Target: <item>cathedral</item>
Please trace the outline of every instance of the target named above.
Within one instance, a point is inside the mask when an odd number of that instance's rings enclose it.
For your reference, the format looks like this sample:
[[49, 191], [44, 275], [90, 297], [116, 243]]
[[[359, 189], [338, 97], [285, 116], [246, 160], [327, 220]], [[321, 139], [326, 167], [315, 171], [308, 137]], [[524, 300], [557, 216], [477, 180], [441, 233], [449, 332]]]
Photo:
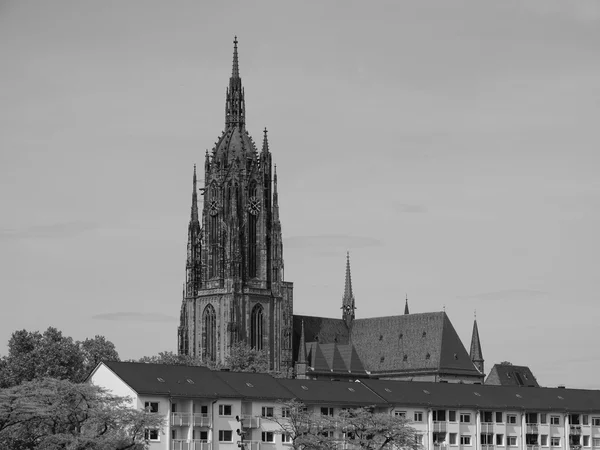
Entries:
[[[284, 280], [283, 244], [278, 200], [276, 167], [273, 163], [265, 128], [260, 151], [245, 127], [246, 104], [240, 75], [237, 37], [234, 41], [232, 70], [225, 102], [225, 127], [212, 150], [205, 155], [203, 187], [199, 187], [194, 165], [191, 214], [188, 230], [186, 273], [178, 332], [178, 353], [222, 364], [234, 343], [241, 342], [268, 354], [272, 371], [294, 370], [295, 377], [337, 379], [376, 378], [446, 382], [483, 383], [484, 363], [476, 320], [469, 354], [445, 312], [410, 314], [407, 299], [404, 315], [356, 319], [349, 258], [347, 254], [344, 293], [341, 304], [341, 319], [293, 315], [293, 283]], [[198, 194], [204, 196], [201, 213], [198, 207]]]

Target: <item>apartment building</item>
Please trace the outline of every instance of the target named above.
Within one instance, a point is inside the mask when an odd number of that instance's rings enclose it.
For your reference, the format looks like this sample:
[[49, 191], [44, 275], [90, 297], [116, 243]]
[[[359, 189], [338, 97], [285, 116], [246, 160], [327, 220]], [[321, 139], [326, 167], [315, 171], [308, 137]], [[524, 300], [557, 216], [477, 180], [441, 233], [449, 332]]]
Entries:
[[[600, 450], [600, 391], [553, 388], [545, 388], [383, 380], [340, 381], [297, 379], [276, 379], [267, 374], [211, 371], [207, 368], [136, 363], [108, 362], [99, 365], [89, 377], [89, 381], [110, 390], [115, 394], [130, 397], [132, 407], [148, 409], [165, 417], [165, 427], [161, 430], [148, 430], [152, 450], [199, 450], [234, 449], [242, 439], [248, 449], [275, 450], [289, 448], [289, 437], [283, 433], [272, 417], [281, 415], [281, 400], [299, 399], [313, 412], [336, 417], [343, 408], [372, 406], [378, 411], [408, 418], [417, 432], [416, 440], [427, 450]], [[344, 448], [344, 435], [338, 429], [334, 434]]]

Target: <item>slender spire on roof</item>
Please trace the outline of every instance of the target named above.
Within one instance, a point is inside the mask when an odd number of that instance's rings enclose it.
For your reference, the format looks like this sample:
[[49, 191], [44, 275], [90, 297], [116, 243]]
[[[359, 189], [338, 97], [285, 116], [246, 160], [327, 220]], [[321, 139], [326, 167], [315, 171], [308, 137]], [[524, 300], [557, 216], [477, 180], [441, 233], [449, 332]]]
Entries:
[[347, 251], [346, 273], [345, 278], [345, 287], [342, 306], [343, 312], [342, 318], [345, 320], [348, 327], [355, 318], [355, 300], [353, 295], [352, 286], [350, 264], [349, 251]]
[[264, 133], [262, 151], [264, 153], [268, 153], [269, 151], [269, 147], [267, 134], [268, 132], [266, 126], [264, 129]]
[[198, 214], [197, 193], [197, 181], [196, 168], [196, 164], [194, 164], [193, 177], [193, 191], [192, 195], [191, 218], [191, 222], [198, 222], [199, 220]]
[[473, 363], [478, 370], [482, 373], [484, 373], [484, 361], [481, 346], [476, 317], [476, 311], [475, 316], [470, 351], [470, 357]]
[[226, 95], [226, 128], [235, 127], [244, 127], [245, 123], [245, 109], [244, 92], [239, 74], [238, 49], [237, 46], [237, 35], [234, 39], [234, 47], [232, 73]]
[[234, 50], [233, 57], [232, 74], [232, 78], [239, 78], [239, 70], [238, 53], [237, 43], [238, 44], [237, 36], [234, 36]]
[[408, 298], [406, 293], [405, 307], [404, 311], [404, 315], [407, 315], [411, 313], [409, 313]]
[[300, 363], [306, 363], [306, 348], [305, 337], [304, 324], [304, 320], [302, 320], [301, 325], [301, 333], [299, 346], [299, 350], [297, 362]]

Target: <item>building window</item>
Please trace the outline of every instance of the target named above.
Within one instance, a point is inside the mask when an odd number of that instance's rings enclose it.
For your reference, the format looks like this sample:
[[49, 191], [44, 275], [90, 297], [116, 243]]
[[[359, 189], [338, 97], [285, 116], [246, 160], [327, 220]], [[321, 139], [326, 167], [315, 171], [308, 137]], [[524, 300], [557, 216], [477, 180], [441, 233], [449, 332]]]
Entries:
[[540, 424], [547, 424], [547, 414], [543, 413], [541, 413], [540, 416]]
[[256, 304], [252, 310], [251, 319], [251, 348], [258, 350], [263, 350], [263, 308], [261, 304]]
[[483, 445], [494, 445], [494, 443], [493, 439], [494, 435], [489, 433], [482, 433], [480, 436], [482, 446]]
[[415, 412], [414, 415], [414, 422], [422, 422], [423, 420], [423, 413], [421, 412]]
[[201, 415], [204, 417], [208, 417], [208, 405], [201, 405]]
[[160, 441], [160, 439], [159, 430], [155, 429], [146, 429], [145, 432], [145, 439], [156, 442]]
[[504, 446], [504, 435], [502, 434], [496, 434], [496, 445], [499, 446]]
[[194, 429], [192, 431], [192, 439], [198, 439], [196, 436], [199, 434], [199, 438], [202, 441], [207, 441], [208, 439], [208, 431], [198, 431]]
[[273, 417], [274, 409], [273, 407], [262, 407], [262, 417]]
[[394, 411], [394, 415], [397, 417], [404, 418], [406, 418], [406, 411], [396, 411], [398, 410]]
[[449, 444], [452, 445], [457, 445], [457, 433], [449, 433]]
[[538, 444], [538, 434], [528, 433], [527, 433], [525, 437], [525, 442], [527, 446], [537, 446]]
[[471, 414], [469, 413], [461, 413], [460, 416], [460, 423], [470, 423], [471, 421]]
[[589, 425], [589, 415], [583, 415], [581, 416], [582, 418], [582, 425]]
[[540, 435], [540, 444], [543, 446], [548, 446], [548, 435], [542, 434], [544, 435]]
[[512, 424], [516, 424], [517, 422], [517, 416], [513, 414], [507, 414], [507, 423]]
[[481, 419], [482, 423], [493, 423], [493, 413], [490, 411], [482, 411], [481, 414]]
[[282, 443], [286, 443], [291, 444], [292, 442], [292, 440], [291, 435], [287, 433], [283, 433], [282, 436]]
[[551, 437], [551, 446], [554, 447], [560, 447], [561, 443], [560, 442], [560, 437]]
[[469, 435], [461, 435], [460, 440], [460, 444], [466, 446], [470, 446], [471, 444], [471, 436]]
[[593, 417], [592, 420], [592, 425], [596, 426], [600, 426], [600, 417]]
[[415, 434], [415, 443], [419, 445], [423, 445], [423, 435], [421, 434]]
[[333, 416], [334, 414], [334, 409], [332, 408], [326, 407], [322, 407], [321, 410], [321, 415], [326, 416]]
[[222, 404], [220, 404], [219, 407], [219, 416], [231, 416], [232, 414], [232, 405]]
[[501, 412], [496, 412], [495, 416], [495, 422], [498, 423], [503, 423], [503, 413]]
[[434, 445], [444, 444], [446, 440], [446, 433], [444, 432], [433, 432], [433, 441]]
[[159, 403], [157, 402], [145, 402], [145, 410], [152, 413], [158, 413], [159, 409]]
[[262, 435], [262, 442], [274, 442], [274, 433], [272, 432], [264, 432], [263, 430]]
[[432, 414], [433, 416], [433, 421], [436, 422], [445, 422], [446, 420], [446, 410], [433, 410]]
[[590, 436], [588, 435], [583, 435], [583, 446], [586, 447], [590, 447]]
[[517, 446], [517, 436], [507, 436], [507, 445], [510, 446]]
[[550, 421], [551, 425], [560, 425], [560, 417], [558, 416], [554, 416], [554, 415], [550, 417]]
[[232, 442], [232, 430], [219, 430], [219, 442]]
[[452, 410], [451, 409], [448, 413], [450, 423], [451, 422], [456, 422], [456, 411]]
[[202, 323], [203, 327], [202, 331], [203, 345], [203, 356], [205, 361], [216, 361], [216, 315], [214, 307], [209, 303], [204, 309]]
[[291, 411], [289, 407], [282, 407], [282, 411], [281, 414], [282, 418], [290, 418], [291, 416]]
[[600, 438], [594, 437], [592, 441], [593, 442], [593, 446], [596, 447], [600, 447]]
[[526, 423], [529, 424], [537, 424], [538, 422], [538, 414], [536, 413], [526, 413]]

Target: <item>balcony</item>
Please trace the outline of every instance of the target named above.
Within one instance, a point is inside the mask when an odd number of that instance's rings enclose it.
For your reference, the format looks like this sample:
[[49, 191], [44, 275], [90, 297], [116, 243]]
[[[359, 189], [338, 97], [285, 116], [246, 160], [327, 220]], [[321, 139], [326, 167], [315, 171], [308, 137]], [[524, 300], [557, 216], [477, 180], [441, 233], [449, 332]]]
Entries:
[[482, 422], [481, 425], [481, 433], [484, 434], [493, 434], [494, 432], [494, 424], [489, 422]]
[[198, 440], [196, 439], [191, 441], [182, 439], [173, 439], [171, 442], [171, 450], [212, 450], [212, 443], [202, 440]]
[[[247, 450], [260, 450], [261, 444], [263, 442], [259, 441], [244, 441], [244, 449]], [[269, 444], [272, 446], [273, 446], [273, 444]]]
[[481, 450], [492, 450], [494, 449], [494, 445], [492, 444], [481, 444]]
[[194, 426], [203, 427], [209, 427], [211, 426], [211, 422], [210, 417], [207, 416], [209, 415], [198, 413], [194, 413], [193, 416], [193, 424]]
[[189, 426], [191, 421], [191, 413], [186, 413], [176, 412], [171, 414], [171, 420], [172, 426]]
[[178, 439], [173, 439], [172, 442], [171, 449], [174, 450], [193, 450], [193, 449], [190, 442], [186, 440]]
[[260, 426], [260, 417], [253, 416], [247, 415], [242, 415], [241, 417], [242, 423], [244, 428], [252, 429], [259, 428]]
[[192, 440], [192, 448], [189, 450], [211, 450], [212, 448], [212, 443], [204, 440], [193, 439], [195, 440]]
[[446, 432], [447, 430], [447, 423], [445, 422], [433, 422], [433, 432]]
[[527, 444], [526, 447], [527, 450], [540, 450], [540, 445], [536, 444]]
[[580, 425], [571, 425], [570, 428], [570, 434], [573, 435], [581, 435], [582, 432], [581, 427]]
[[526, 424], [526, 433], [529, 434], [538, 434], [539, 432], [539, 425], [537, 424], [530, 423]]

